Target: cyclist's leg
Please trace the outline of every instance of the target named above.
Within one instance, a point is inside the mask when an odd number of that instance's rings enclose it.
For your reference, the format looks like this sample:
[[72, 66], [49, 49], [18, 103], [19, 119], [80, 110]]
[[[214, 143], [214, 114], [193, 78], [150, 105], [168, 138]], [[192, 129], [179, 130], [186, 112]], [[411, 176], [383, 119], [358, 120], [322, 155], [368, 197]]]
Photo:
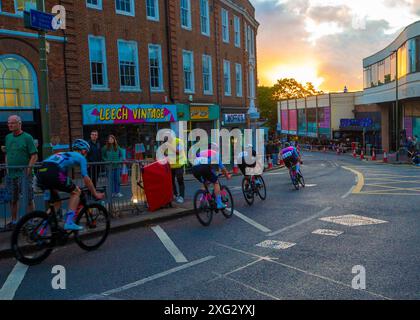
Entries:
[[79, 231], [83, 229], [83, 228], [79, 226], [74, 222], [76, 211], [80, 201], [80, 197], [81, 191], [73, 182], [67, 175], [65, 172], [60, 171], [58, 174], [57, 186], [57, 190], [68, 193], [70, 194], [70, 198], [68, 204], [68, 210], [66, 214], [64, 229], [67, 230], [72, 230]]

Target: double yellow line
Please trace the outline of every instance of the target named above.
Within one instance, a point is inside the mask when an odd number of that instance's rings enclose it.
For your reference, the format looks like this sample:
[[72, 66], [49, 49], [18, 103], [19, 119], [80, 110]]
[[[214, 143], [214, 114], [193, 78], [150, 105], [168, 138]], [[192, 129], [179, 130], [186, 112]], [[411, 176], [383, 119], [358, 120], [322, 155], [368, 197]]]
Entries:
[[346, 170], [350, 171], [357, 175], [357, 184], [353, 190], [352, 193], [355, 194], [361, 193], [361, 191], [365, 183], [363, 174], [360, 172], [348, 167], [343, 167], [345, 166], [341, 167]]

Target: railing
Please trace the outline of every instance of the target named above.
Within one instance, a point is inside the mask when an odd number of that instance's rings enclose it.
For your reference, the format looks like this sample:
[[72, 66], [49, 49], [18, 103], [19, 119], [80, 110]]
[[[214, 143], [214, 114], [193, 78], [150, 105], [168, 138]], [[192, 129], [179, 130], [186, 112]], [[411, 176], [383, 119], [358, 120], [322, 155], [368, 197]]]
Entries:
[[[106, 198], [103, 203], [114, 217], [124, 214], [140, 214], [146, 211], [147, 207], [147, 203], [141, 179], [141, 168], [153, 161], [141, 160], [143, 161], [127, 161], [116, 163], [105, 162], [97, 163], [89, 163], [88, 168], [89, 175], [97, 187], [106, 187]], [[32, 193], [35, 209], [45, 209], [45, 204], [43, 198], [43, 192], [36, 184], [36, 179], [32, 177], [40, 166], [39, 163], [34, 166], [30, 175], [26, 174], [28, 167], [22, 166], [18, 166], [14, 167], [10, 166], [0, 165], [0, 231], [5, 231], [8, 224], [12, 219], [12, 215], [11, 206], [13, 198], [13, 185], [19, 188], [19, 193], [15, 192], [15, 199], [18, 203], [17, 220], [26, 214], [28, 210], [27, 204]], [[79, 169], [69, 171], [69, 175], [77, 186], [84, 186]], [[63, 208], [68, 204], [63, 203]], [[12, 179], [12, 175], [17, 177]]]

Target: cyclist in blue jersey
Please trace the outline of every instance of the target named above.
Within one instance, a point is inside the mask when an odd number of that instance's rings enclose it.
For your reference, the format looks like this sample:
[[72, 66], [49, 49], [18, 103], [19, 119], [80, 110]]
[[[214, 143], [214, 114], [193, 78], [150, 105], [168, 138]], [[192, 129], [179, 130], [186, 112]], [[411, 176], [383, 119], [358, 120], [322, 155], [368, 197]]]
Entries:
[[[38, 186], [44, 190], [51, 189], [51, 199], [59, 199], [58, 195], [58, 191], [69, 193], [70, 197], [68, 207], [68, 211], [66, 215], [64, 229], [79, 231], [84, 228], [74, 223], [75, 214], [79, 202], [81, 191], [73, 182], [68, 175], [68, 169], [70, 168], [79, 166], [80, 168], [84, 183], [94, 197], [99, 200], [104, 198], [104, 194], [97, 192], [90, 178], [87, 173], [87, 163], [86, 156], [90, 149], [89, 143], [82, 139], [76, 139], [72, 146], [73, 151], [69, 152], [63, 152], [55, 154], [44, 160], [37, 174], [37, 180]], [[61, 203], [56, 204], [60, 207]]]
[[290, 170], [293, 166], [296, 166], [296, 171], [299, 172], [300, 170], [301, 157], [299, 153], [296, 148], [290, 145], [290, 143], [286, 142], [285, 144], [285, 148], [281, 150], [280, 154], [284, 162], [286, 167]]
[[214, 186], [214, 191], [216, 198], [217, 209], [225, 209], [226, 207], [222, 200], [221, 194], [221, 190], [217, 175], [214, 169], [216, 165], [229, 180], [231, 176], [223, 164], [219, 152], [218, 146], [214, 143], [212, 143], [207, 150], [204, 150], [198, 153], [196, 158], [193, 163], [192, 172], [195, 178], [202, 183], [211, 182]]

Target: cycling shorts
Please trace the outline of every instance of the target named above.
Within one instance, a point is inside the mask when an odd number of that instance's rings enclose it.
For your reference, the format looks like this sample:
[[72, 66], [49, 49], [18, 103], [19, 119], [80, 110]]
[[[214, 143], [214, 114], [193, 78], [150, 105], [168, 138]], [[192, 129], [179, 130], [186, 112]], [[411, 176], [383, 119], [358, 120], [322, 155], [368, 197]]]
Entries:
[[211, 165], [207, 164], [200, 164], [192, 167], [192, 172], [195, 178], [202, 183], [208, 182], [212, 183], [216, 183], [218, 181], [218, 177]]
[[37, 174], [37, 183], [40, 188], [44, 190], [55, 190], [68, 193], [72, 193], [76, 189], [76, 185], [73, 182], [69, 176], [68, 178], [67, 172], [62, 171], [57, 164], [53, 163], [45, 162], [47, 163], [43, 163]]
[[284, 163], [287, 168], [290, 168], [298, 163], [298, 159], [297, 158], [293, 156], [290, 156], [288, 157], [284, 159], [283, 158]]

